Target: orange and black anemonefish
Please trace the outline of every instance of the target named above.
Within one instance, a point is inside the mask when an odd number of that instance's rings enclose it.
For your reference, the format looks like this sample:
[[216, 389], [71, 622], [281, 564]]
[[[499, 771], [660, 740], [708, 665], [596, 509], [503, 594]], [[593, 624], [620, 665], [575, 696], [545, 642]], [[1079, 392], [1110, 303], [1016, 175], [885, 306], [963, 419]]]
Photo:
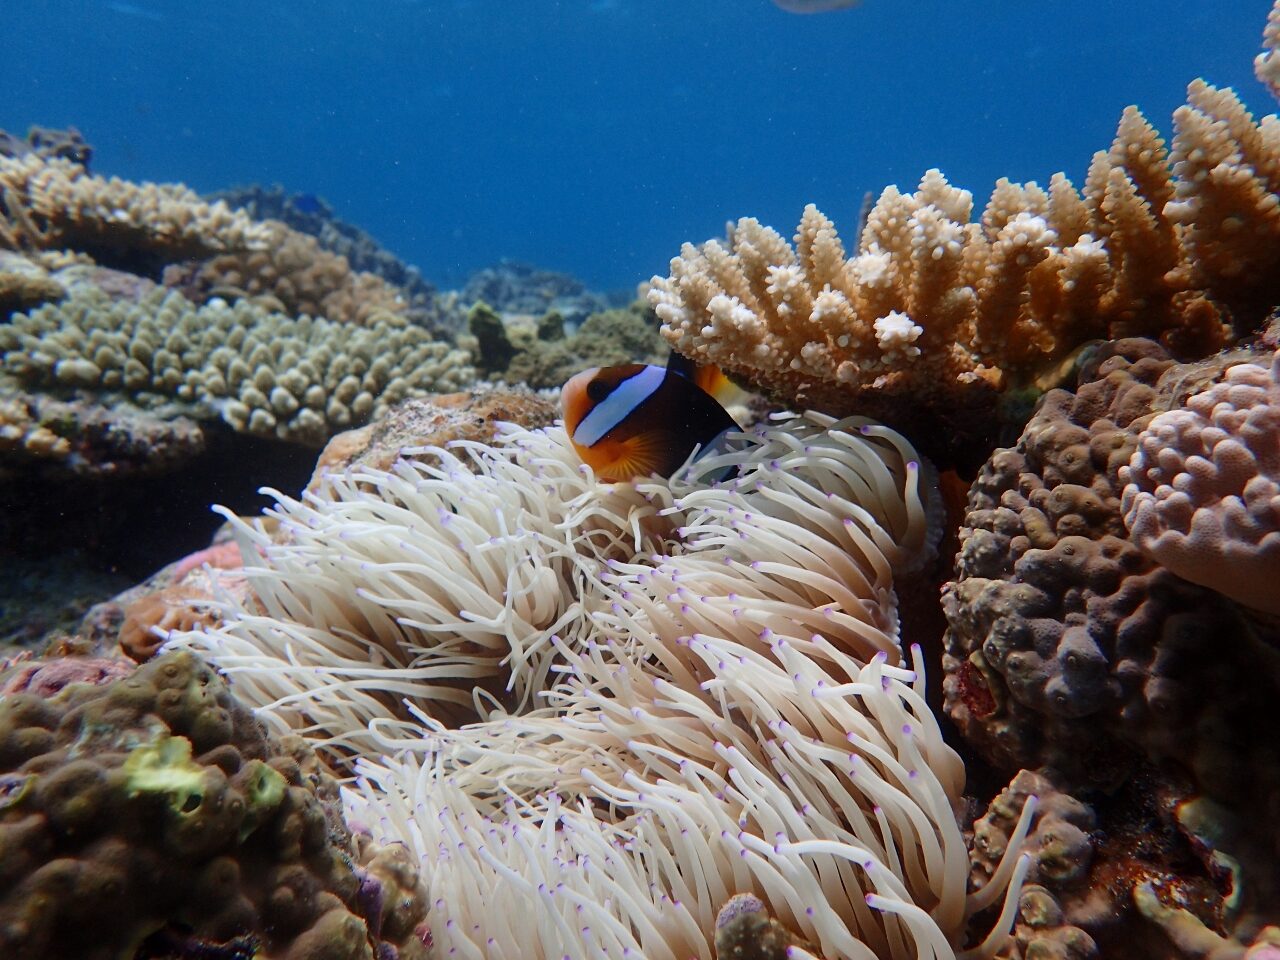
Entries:
[[621, 482], [653, 474], [669, 477], [699, 446], [698, 457], [723, 449], [726, 435], [741, 428], [712, 393], [734, 389], [717, 367], [699, 367], [674, 352], [666, 367], [642, 364], [631, 364], [589, 369], [572, 377], [562, 389], [561, 403], [565, 427], [577, 455], [604, 481]]

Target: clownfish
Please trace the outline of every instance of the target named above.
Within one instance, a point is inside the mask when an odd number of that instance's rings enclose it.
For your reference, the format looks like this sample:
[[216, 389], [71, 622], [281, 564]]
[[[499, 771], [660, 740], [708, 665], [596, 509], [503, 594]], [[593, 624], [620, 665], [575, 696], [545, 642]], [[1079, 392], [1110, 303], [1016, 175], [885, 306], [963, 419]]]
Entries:
[[641, 363], [589, 369], [572, 377], [562, 389], [561, 404], [565, 428], [577, 455], [604, 481], [621, 482], [652, 474], [669, 477], [700, 446], [698, 457], [722, 449], [727, 433], [741, 428], [712, 393], [734, 388], [716, 366], [695, 368], [692, 362], [674, 353], [665, 368]]

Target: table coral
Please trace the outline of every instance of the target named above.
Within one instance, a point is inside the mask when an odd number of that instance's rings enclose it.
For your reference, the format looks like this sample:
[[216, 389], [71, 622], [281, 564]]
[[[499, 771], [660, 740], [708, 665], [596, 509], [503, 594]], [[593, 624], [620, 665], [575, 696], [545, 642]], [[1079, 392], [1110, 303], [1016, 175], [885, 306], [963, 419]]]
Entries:
[[649, 294], [670, 345], [695, 360], [716, 363], [795, 406], [872, 415], [945, 448], [948, 433], [984, 437], [999, 392], [1034, 387], [1094, 337], [1160, 336], [1178, 355], [1204, 356], [1257, 325], [1280, 300], [1280, 124], [1273, 116], [1256, 123], [1234, 94], [1197, 80], [1174, 117], [1175, 133], [1171, 150], [1135, 107], [1125, 110], [1111, 149], [1095, 155], [1081, 192], [1059, 173], [1047, 188], [1000, 181], [976, 223], [970, 192], [950, 186], [937, 170], [928, 171], [913, 194], [887, 187], [867, 218], [852, 256], [829, 219], [807, 206], [792, 244], [750, 217], [731, 226], [726, 240], [683, 246], [667, 277], [654, 277]]
[[0, 370], [24, 384], [63, 391], [80, 390], [127, 395], [137, 400], [166, 401], [204, 420], [220, 417], [238, 431], [318, 445], [337, 429], [367, 421], [401, 398], [461, 387], [473, 379], [465, 355], [394, 316], [380, 315], [363, 326], [272, 314], [243, 301], [231, 307], [218, 301], [198, 308], [176, 293], [156, 289], [138, 303], [113, 301], [101, 292], [82, 291], [62, 302], [15, 316], [11, 324], [0, 329]]
[[[425, 908], [412, 871], [373, 864], [375, 851], [367, 850], [358, 869], [355, 848], [331, 809], [334, 788], [298, 743], [282, 744], [266, 736], [217, 675], [189, 654], [168, 655], [104, 685], [72, 684], [51, 697], [15, 692], [0, 698], [0, 949], [15, 960], [57, 957], [111, 960], [179, 934], [212, 951], [231, 940], [255, 946], [259, 957], [287, 958], [427, 957], [419, 925]], [[395, 897], [379, 903], [360, 896], [362, 869], [384, 878]]]
[[1221, 381], [1188, 398], [1182, 407], [1157, 415], [1140, 434], [1130, 463], [1119, 470], [1125, 524], [1134, 543], [1164, 567], [1193, 582], [1208, 586], [1249, 606], [1280, 615], [1280, 353], [1228, 367]]
[[39, 250], [69, 248], [88, 253], [109, 266], [134, 265], [144, 274], [156, 263], [168, 263], [223, 251], [263, 248], [270, 240], [267, 230], [240, 212], [232, 212], [224, 203], [205, 203], [197, 194], [179, 185], [136, 183], [91, 175], [79, 164], [60, 158], [45, 159], [33, 153], [18, 158], [0, 157], [0, 247], [16, 250]]

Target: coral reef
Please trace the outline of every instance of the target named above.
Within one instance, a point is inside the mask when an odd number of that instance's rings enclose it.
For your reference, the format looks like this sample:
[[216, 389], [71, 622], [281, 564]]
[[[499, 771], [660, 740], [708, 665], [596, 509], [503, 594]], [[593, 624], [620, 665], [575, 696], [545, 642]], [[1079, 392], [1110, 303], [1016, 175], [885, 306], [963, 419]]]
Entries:
[[112, 408], [80, 400], [62, 401], [46, 395], [7, 390], [0, 393], [0, 479], [41, 476], [46, 480], [55, 475], [90, 476], [156, 475], [168, 472], [204, 452], [206, 438], [197, 424], [183, 417], [163, 418], [125, 407]]
[[[130, 578], [117, 570], [96, 570], [79, 555], [53, 557], [47, 548], [38, 556], [25, 556], [5, 548], [0, 548], [0, 563], [5, 573], [0, 579], [0, 659], [16, 650], [42, 650], [53, 637], [76, 632], [82, 619], [95, 603], [129, 586]], [[17, 509], [1, 496], [0, 501], [6, 511]]]
[[360, 467], [389, 470], [401, 456], [424, 456], [419, 452], [405, 454], [407, 448], [443, 447], [457, 440], [491, 442], [502, 423], [513, 423], [529, 429], [550, 425], [559, 415], [558, 405], [552, 400], [528, 390], [481, 385], [467, 392], [406, 400], [394, 407], [372, 424], [339, 434], [328, 443], [319, 456], [308, 490], [318, 493], [325, 491], [323, 480], [325, 474]]
[[67, 391], [80, 390], [127, 395], [137, 401], [164, 402], [199, 419], [221, 418], [238, 431], [315, 445], [322, 444], [334, 430], [364, 422], [398, 400], [437, 390], [455, 390], [472, 379], [464, 355], [397, 318], [383, 315], [359, 327], [317, 319], [293, 319], [241, 302], [232, 307], [217, 301], [198, 309], [176, 293], [156, 290], [137, 304], [110, 301], [104, 294], [88, 292], [16, 317], [0, 333], [3, 372], [25, 385]]
[[65, 288], [41, 265], [27, 258], [0, 249], [0, 322], [6, 321], [13, 312], [32, 308], [46, 302], [61, 300], [66, 293]]
[[1227, 366], [1221, 381], [1188, 398], [1183, 406], [1157, 415], [1139, 435], [1131, 461], [1117, 473], [1123, 485], [1121, 507], [1131, 540], [1160, 565], [1186, 579], [1204, 585], [1252, 607], [1280, 616], [1280, 350], [1270, 358]]
[[231, 302], [245, 298], [271, 311], [295, 317], [303, 315], [345, 323], [366, 324], [386, 314], [407, 318], [408, 304], [398, 289], [374, 274], [352, 271], [346, 258], [323, 249], [315, 238], [298, 232], [277, 221], [266, 221], [260, 225], [267, 237], [265, 249], [222, 254], [202, 262], [168, 267], [164, 274], [164, 283], [194, 302], [203, 304], [216, 297]]
[[1175, 134], [1170, 150], [1136, 108], [1126, 109], [1110, 151], [1096, 153], [1081, 192], [1059, 173], [1047, 187], [999, 181], [978, 222], [972, 222], [972, 196], [930, 170], [914, 194], [888, 187], [870, 212], [853, 256], [848, 255], [832, 223], [813, 206], [806, 208], [792, 246], [774, 231], [747, 217], [731, 227], [726, 241], [684, 246], [668, 277], [654, 277], [649, 293], [669, 344], [689, 358], [718, 365], [795, 406], [874, 416], [906, 431], [929, 450], [948, 448], [948, 437], [986, 438], [998, 396], [1051, 384], [1079, 348], [1095, 338], [1156, 337], [1185, 359], [1203, 356], [1258, 326], [1280, 299], [1280, 126], [1273, 116], [1256, 123], [1233, 93], [1195, 80], [1174, 118]]
[[585, 369], [627, 363], [661, 363], [665, 361], [667, 351], [657, 332], [658, 325], [653, 311], [639, 301], [626, 307], [590, 314], [571, 335], [566, 333], [564, 317], [555, 312], [546, 313], [536, 324], [519, 320], [506, 320], [485, 302], [474, 305], [468, 313], [469, 339], [462, 340], [463, 345], [471, 346], [478, 369], [485, 375], [510, 383], [522, 383], [534, 389], [560, 388], [572, 375]]
[[628, 306], [590, 314], [569, 336], [556, 336], [564, 328], [556, 323], [558, 314], [547, 314], [536, 338], [512, 335], [518, 351], [507, 367], [505, 378], [510, 382], [523, 382], [535, 388], [558, 388], [577, 372], [593, 367], [602, 367], [627, 363], [664, 363], [668, 352], [658, 333], [658, 324], [652, 310], [638, 302]]
[[[73, 683], [48, 698], [32, 692], [7, 693], [0, 704], [0, 945], [14, 959], [47, 957], [116, 958], [147, 950], [150, 937], [201, 944], [207, 955], [229, 943], [240, 943], [264, 958], [427, 957], [420, 923], [426, 907], [409, 865], [366, 850], [363, 866], [333, 807], [334, 785], [316, 766], [298, 740], [286, 745], [266, 736], [217, 675], [188, 654], [173, 654], [101, 685]], [[372, 887], [398, 896], [369, 896]]]
[[77, 656], [63, 656], [55, 659], [35, 661], [29, 660], [0, 665], [3, 681], [0, 685], [0, 696], [25, 693], [44, 698], [51, 697], [70, 684], [79, 683], [98, 685], [129, 676], [134, 666], [126, 661], [110, 658], [96, 658]]
[[[1076, 393], [1049, 392], [1015, 448], [996, 451], [971, 490], [955, 578], [942, 598], [950, 626], [946, 664], [948, 708], [967, 737], [1003, 768], [1053, 766], [1079, 784], [1112, 782], [1126, 767], [1124, 744], [1207, 764], [1201, 782], [1244, 795], [1238, 775], [1222, 779], [1217, 766], [1228, 747], [1207, 717], [1188, 730], [1178, 728], [1205, 709], [1237, 710], [1239, 691], [1215, 700], [1203, 684], [1234, 684], [1228, 663], [1255, 663], [1246, 673], [1262, 692], [1274, 681], [1264, 639], [1275, 628], [1249, 617], [1219, 594], [1190, 584], [1148, 558], [1130, 541], [1121, 516], [1121, 468], [1128, 465], [1142, 431], [1159, 411], [1156, 404], [1179, 405], [1178, 386], [1196, 382], [1189, 368], [1176, 366], [1147, 341], [1121, 341]], [[1215, 671], [1199, 673], [1195, 693], [1184, 672], [1199, 655], [1216, 662]], [[1239, 633], [1233, 651], [1220, 652], [1218, 639], [1225, 628]], [[1221, 362], [1205, 365], [1221, 374]]]
[[125, 608], [119, 635], [120, 648], [133, 660], [141, 664], [154, 657], [171, 631], [192, 629], [202, 625], [211, 625], [215, 618], [208, 608], [211, 597], [205, 592], [192, 587], [176, 585], [140, 597]]
[[477, 271], [468, 280], [458, 298], [464, 303], [484, 302], [503, 315], [541, 316], [552, 311], [559, 313], [572, 327], [585, 320], [590, 314], [623, 305], [611, 298], [589, 291], [582, 282], [567, 274], [541, 269], [518, 261], [503, 260], [497, 265]]
[[61, 158], [88, 169], [93, 150], [76, 127], [70, 126], [64, 130], [31, 126], [24, 139], [0, 129], [0, 157], [14, 158], [34, 154], [44, 159]]
[[287, 194], [281, 186], [265, 187], [257, 185], [221, 191], [210, 196], [209, 200], [221, 200], [234, 209], [241, 209], [257, 220], [278, 220], [296, 231], [314, 236], [324, 250], [345, 258], [352, 270], [377, 275], [403, 292], [409, 321], [432, 330], [437, 335], [455, 335], [465, 323], [465, 315], [451, 298], [439, 296], [434, 286], [425, 280], [417, 267], [406, 264], [359, 227], [340, 220], [325, 199], [308, 194]]
[[475, 344], [474, 354], [477, 371], [483, 376], [494, 376], [504, 371], [516, 353], [516, 348], [512, 343], [502, 316], [485, 302], [479, 301], [470, 308], [467, 315], [467, 327], [470, 337]]
[[816, 948], [787, 929], [768, 913], [764, 903], [753, 894], [739, 893], [730, 898], [717, 914], [715, 925], [715, 954], [718, 960], [786, 960], [796, 949], [811, 955], [818, 953]]
[[1280, 100], [1280, 5], [1273, 5], [1264, 32], [1263, 50], [1254, 61], [1255, 73], [1259, 81], [1265, 84], [1276, 98]]
[[220, 203], [208, 204], [183, 186], [146, 183], [138, 184], [90, 175], [83, 166], [60, 158], [45, 159], [34, 153], [14, 158], [0, 157], [0, 248], [15, 250], [44, 250], [68, 248], [90, 254], [98, 263], [125, 268], [144, 275], [154, 275], [163, 264], [226, 251], [264, 248], [270, 241], [268, 229]]

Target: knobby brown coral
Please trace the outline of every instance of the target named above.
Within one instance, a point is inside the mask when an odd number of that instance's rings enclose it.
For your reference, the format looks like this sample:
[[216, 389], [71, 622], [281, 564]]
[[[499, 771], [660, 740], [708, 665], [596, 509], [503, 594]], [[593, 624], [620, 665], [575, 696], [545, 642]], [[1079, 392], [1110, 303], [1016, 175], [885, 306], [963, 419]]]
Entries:
[[[1120, 341], [1074, 394], [1059, 389], [1048, 393], [1015, 447], [995, 451], [971, 489], [955, 580], [944, 589], [943, 604], [949, 625], [944, 659], [946, 708], [968, 741], [1000, 769], [1049, 767], [1071, 791], [1112, 790], [1143, 769], [1160, 769], [1244, 824], [1241, 845], [1274, 850], [1277, 830], [1270, 812], [1280, 803], [1280, 750], [1268, 732], [1280, 683], [1277, 626], [1213, 590], [1185, 581], [1132, 541], [1123, 519], [1121, 470], [1131, 465], [1145, 432], [1189, 399], [1218, 389], [1248, 401], [1264, 389], [1247, 382], [1267, 376], [1266, 367], [1240, 362], [1242, 351], [1189, 365], [1175, 365], [1149, 340]], [[1217, 563], [1243, 563], [1236, 580], [1247, 586], [1255, 552], [1248, 537], [1235, 546], [1220, 539]], [[1272, 866], [1236, 875], [1231, 882], [1242, 897], [1275, 888]], [[1226, 499], [1242, 471], [1234, 468], [1214, 491]], [[1231, 518], [1222, 528], [1228, 539], [1242, 531]], [[1260, 455], [1266, 451], [1266, 433], [1252, 431]], [[1249, 927], [1234, 930], [1246, 940], [1256, 931]]]
[[1092, 338], [1158, 336], [1179, 356], [1202, 356], [1256, 325], [1280, 299], [1280, 122], [1273, 116], [1256, 123], [1235, 95], [1196, 80], [1176, 116], [1171, 150], [1135, 106], [1125, 110], [1111, 149], [1095, 154], [1082, 190], [1057, 173], [1047, 189], [1000, 180], [979, 220], [974, 222], [972, 196], [931, 169], [913, 194], [889, 186], [869, 214], [855, 254], [849, 256], [832, 222], [811, 205], [804, 214], [792, 245], [752, 218], [731, 226], [727, 240], [684, 246], [668, 277], [654, 277], [649, 294], [671, 345], [693, 359], [715, 363], [796, 405], [842, 414], [855, 411], [904, 425], [923, 409], [969, 431], [981, 425], [999, 390], [1033, 384]]
[[166, 269], [165, 282], [199, 303], [218, 296], [226, 300], [250, 299], [271, 310], [291, 316], [306, 315], [344, 322], [367, 323], [380, 314], [407, 315], [408, 303], [397, 288], [371, 273], [352, 271], [346, 257], [323, 250], [315, 238], [299, 232], [278, 221], [268, 220], [258, 225], [269, 239], [264, 249], [224, 253], [200, 264]]
[[1280, 462], [1280, 355], [1278, 351], [1271, 359], [1237, 363], [1226, 370], [1222, 381], [1189, 398], [1184, 406], [1158, 415], [1140, 435], [1131, 463], [1119, 470], [1119, 480], [1126, 484], [1122, 496], [1125, 523], [1135, 544], [1159, 563], [1188, 580], [1208, 586], [1251, 607], [1280, 615]]
[[[172, 654], [97, 686], [75, 681], [46, 698], [34, 684], [0, 698], [0, 953], [15, 960], [68, 957], [90, 960], [138, 956], [233, 956], [238, 942], [251, 954], [290, 960], [373, 960], [374, 956], [419, 960], [427, 957], [424, 896], [413, 865], [404, 854], [354, 842], [338, 816], [336, 783], [321, 772], [313, 754], [296, 737], [281, 741], [268, 736], [213, 671], [189, 654]], [[191, 945], [188, 950], [165, 950], [171, 936]]]

